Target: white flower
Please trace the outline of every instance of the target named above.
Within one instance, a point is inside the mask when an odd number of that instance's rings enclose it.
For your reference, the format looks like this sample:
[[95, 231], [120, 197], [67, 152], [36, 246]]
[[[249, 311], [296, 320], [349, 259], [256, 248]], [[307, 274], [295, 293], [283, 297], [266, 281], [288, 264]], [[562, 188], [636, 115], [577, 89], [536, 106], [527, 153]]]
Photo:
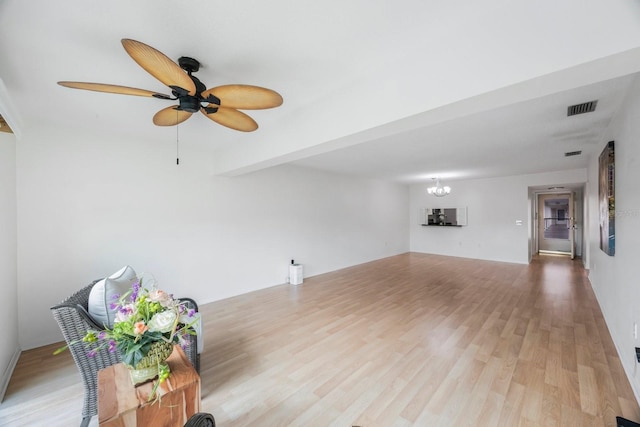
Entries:
[[162, 333], [171, 332], [177, 317], [173, 311], [166, 311], [155, 314], [148, 323], [149, 331], [154, 332], [160, 332]]

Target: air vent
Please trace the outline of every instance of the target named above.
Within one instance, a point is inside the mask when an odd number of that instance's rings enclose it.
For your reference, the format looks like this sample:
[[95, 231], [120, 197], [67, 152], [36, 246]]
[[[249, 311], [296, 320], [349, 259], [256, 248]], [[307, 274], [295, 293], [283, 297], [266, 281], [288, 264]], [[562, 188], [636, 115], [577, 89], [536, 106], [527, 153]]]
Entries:
[[564, 153], [565, 157], [568, 157], [581, 155], [582, 151], [580, 149], [579, 151], [575, 151], [567, 152]]
[[569, 106], [567, 112], [567, 116], [571, 116], [595, 111], [597, 104], [598, 100], [594, 100], [585, 103]]

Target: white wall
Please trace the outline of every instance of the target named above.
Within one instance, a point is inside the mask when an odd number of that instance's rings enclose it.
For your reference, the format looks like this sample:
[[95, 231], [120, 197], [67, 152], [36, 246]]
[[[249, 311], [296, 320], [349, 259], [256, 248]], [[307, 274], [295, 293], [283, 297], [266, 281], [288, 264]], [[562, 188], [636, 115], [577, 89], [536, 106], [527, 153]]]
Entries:
[[[633, 323], [638, 323], [640, 329], [640, 277], [636, 264], [640, 255], [640, 192], [637, 187], [640, 182], [640, 80], [636, 79], [619, 113], [612, 121], [601, 145], [601, 150], [590, 160], [588, 193], [589, 207], [589, 222], [590, 280], [604, 314], [608, 327], [637, 398], [640, 399], [640, 375], [635, 357], [634, 347], [640, 347], [640, 340], [633, 338]], [[616, 246], [615, 256], [610, 257], [599, 249], [598, 168], [598, 155], [609, 140], [615, 140], [615, 192], [616, 214], [615, 222]]]
[[[410, 187], [410, 251], [518, 263], [529, 263], [529, 229], [530, 225], [529, 186], [585, 183], [587, 176], [585, 168], [567, 171], [486, 179], [453, 181], [442, 184], [452, 186], [452, 193], [446, 197], [438, 198], [427, 194], [428, 184], [415, 184]], [[446, 208], [449, 207], [467, 207], [468, 225], [461, 227], [448, 227], [420, 226], [418, 218], [420, 208]], [[523, 220], [522, 226], [516, 225], [516, 220]]]
[[404, 186], [335, 175], [291, 166], [282, 166], [235, 178], [214, 177], [210, 170], [211, 156], [205, 153], [190, 151], [188, 141], [181, 142], [180, 166], [175, 165], [175, 146], [163, 147], [163, 143], [128, 140], [107, 140], [95, 135], [82, 135], [47, 130], [37, 134], [25, 132], [18, 150], [18, 278], [21, 347], [27, 349], [60, 340], [61, 336], [48, 308], [93, 279], [112, 273], [124, 264], [130, 264], [139, 272], [152, 272], [163, 288], [179, 296], [190, 296], [203, 303], [286, 282], [291, 258], [304, 265], [305, 277], [408, 251], [408, 188]]
[[19, 354], [18, 333], [17, 276], [17, 234], [16, 205], [16, 161], [15, 155], [16, 145], [15, 136], [0, 132], [0, 288], [2, 292], [3, 302], [0, 312], [0, 325], [2, 325], [2, 345], [0, 345], [0, 401], [4, 393]]

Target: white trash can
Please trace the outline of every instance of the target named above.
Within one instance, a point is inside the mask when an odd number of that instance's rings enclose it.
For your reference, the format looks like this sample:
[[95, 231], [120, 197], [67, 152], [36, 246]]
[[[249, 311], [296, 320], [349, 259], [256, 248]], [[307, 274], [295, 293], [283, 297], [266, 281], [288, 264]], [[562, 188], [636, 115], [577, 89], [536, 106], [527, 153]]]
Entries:
[[291, 264], [289, 268], [289, 283], [293, 285], [298, 285], [303, 283], [303, 266], [300, 264]]

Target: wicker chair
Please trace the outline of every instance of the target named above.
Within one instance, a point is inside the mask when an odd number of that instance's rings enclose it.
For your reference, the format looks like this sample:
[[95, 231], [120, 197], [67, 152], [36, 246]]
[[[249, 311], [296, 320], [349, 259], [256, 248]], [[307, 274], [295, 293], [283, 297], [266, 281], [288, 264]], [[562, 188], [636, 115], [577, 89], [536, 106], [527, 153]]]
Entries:
[[[90, 344], [81, 342], [88, 329], [99, 330], [103, 328], [96, 324], [88, 314], [88, 300], [91, 289], [99, 280], [97, 280], [69, 297], [59, 304], [51, 308], [53, 316], [58, 323], [74, 360], [80, 372], [85, 390], [81, 427], [88, 426], [92, 416], [96, 415], [98, 406], [97, 397], [97, 379], [98, 371], [114, 364], [122, 362], [117, 352], [100, 351], [93, 357], [87, 357], [88, 351], [92, 349]], [[185, 354], [199, 374], [200, 371], [200, 357], [197, 351], [197, 336], [188, 336], [189, 344], [185, 350]], [[188, 308], [198, 310], [198, 305], [190, 298], [180, 298], [181, 301], [185, 302]]]

